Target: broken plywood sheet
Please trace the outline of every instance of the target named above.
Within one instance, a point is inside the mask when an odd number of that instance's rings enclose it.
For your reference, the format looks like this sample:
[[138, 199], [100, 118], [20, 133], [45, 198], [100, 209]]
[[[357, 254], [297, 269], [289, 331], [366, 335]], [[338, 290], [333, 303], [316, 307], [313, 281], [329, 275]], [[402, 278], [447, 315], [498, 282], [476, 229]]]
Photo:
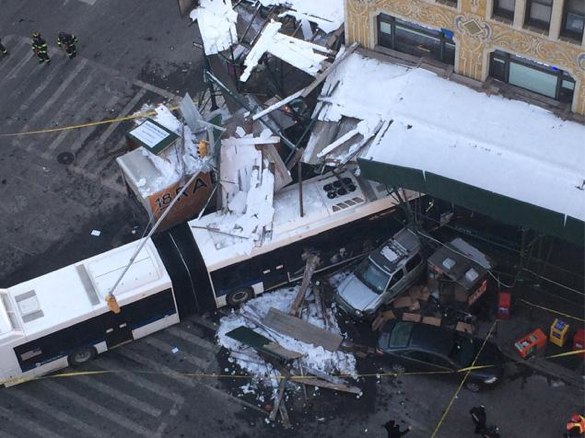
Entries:
[[353, 386], [346, 384], [337, 384], [316, 378], [312, 377], [308, 377], [294, 376], [290, 381], [297, 383], [331, 389], [333, 390], [347, 392], [352, 393], [358, 395], [362, 393], [362, 391], [359, 387]]
[[244, 326], [241, 326], [225, 334], [227, 336], [253, 348], [258, 351], [278, 359], [291, 360], [297, 359], [303, 356], [303, 354], [295, 351], [289, 350], [249, 328]]
[[[302, 161], [308, 164], [318, 164], [323, 160], [318, 157], [326, 147], [332, 144], [350, 132], [355, 130], [360, 120], [349, 117], [343, 117], [340, 122], [336, 122], [316, 121], [311, 133]], [[335, 154], [331, 154], [326, 158], [334, 158], [338, 155], [342, 156], [348, 152], [352, 145], [360, 143], [364, 137], [358, 133], [356, 135], [339, 144]]]
[[326, 66], [325, 62], [330, 51], [324, 47], [279, 33], [282, 23], [273, 21], [267, 24], [262, 33], [248, 54], [244, 62], [246, 67], [240, 78], [241, 82], [246, 82], [250, 76], [253, 70], [265, 53], [269, 53], [295, 67], [315, 77], [322, 68]]
[[305, 321], [274, 308], [270, 308], [268, 313], [263, 320], [264, 324], [277, 332], [291, 337], [300, 341], [310, 344], [321, 346], [325, 349], [331, 351], [337, 351], [343, 340], [342, 336], [328, 331], [313, 325]]

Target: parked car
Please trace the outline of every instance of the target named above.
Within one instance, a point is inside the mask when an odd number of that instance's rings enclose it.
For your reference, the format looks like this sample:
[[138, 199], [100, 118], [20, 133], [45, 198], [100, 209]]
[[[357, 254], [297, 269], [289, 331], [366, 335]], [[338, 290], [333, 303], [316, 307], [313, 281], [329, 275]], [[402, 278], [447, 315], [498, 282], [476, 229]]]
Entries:
[[340, 308], [353, 317], [358, 318], [371, 317], [382, 304], [387, 304], [417, 281], [426, 268], [426, 261], [422, 254], [422, 245], [417, 235], [411, 230], [404, 228], [398, 232], [381, 247], [374, 251], [358, 265], [354, 272], [344, 279], [338, 287], [336, 293], [336, 300]]
[[[408, 371], [454, 371], [469, 367], [472, 363], [483, 343], [483, 339], [476, 338], [453, 330], [426, 324], [394, 320], [387, 323], [382, 330], [378, 342], [377, 353], [390, 361], [391, 370], [398, 373]], [[493, 387], [502, 379], [504, 370], [504, 357], [496, 345], [488, 341], [483, 348], [474, 366], [488, 365], [492, 366], [472, 370], [466, 382], [466, 387], [475, 393], [484, 387]], [[462, 377], [462, 373], [454, 373], [451, 375]]]

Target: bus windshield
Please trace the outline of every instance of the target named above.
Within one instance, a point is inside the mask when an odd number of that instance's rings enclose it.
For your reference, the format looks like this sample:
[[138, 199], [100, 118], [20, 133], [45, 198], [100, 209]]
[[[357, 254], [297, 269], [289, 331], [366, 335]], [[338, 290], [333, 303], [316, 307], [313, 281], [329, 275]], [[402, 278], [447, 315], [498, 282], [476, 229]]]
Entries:
[[355, 272], [356, 277], [369, 287], [373, 291], [379, 294], [383, 293], [388, 283], [390, 278], [389, 274], [382, 270], [379, 266], [372, 262], [367, 258], [359, 265]]

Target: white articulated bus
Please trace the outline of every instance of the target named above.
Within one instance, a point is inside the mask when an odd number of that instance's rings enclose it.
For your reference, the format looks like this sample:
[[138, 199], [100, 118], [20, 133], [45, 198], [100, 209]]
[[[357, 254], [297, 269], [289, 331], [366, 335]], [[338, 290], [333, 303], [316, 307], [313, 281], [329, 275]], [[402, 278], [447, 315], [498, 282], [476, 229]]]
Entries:
[[[259, 242], [251, 246], [242, 238], [217, 231], [221, 215], [212, 213], [153, 236], [142, 249], [114, 293], [121, 310], [117, 315], [108, 309], [105, 298], [130, 260], [140, 240], [0, 291], [0, 384], [10, 385], [72, 365], [79, 365], [112, 348], [170, 326], [189, 314], [228, 305], [237, 305], [263, 292], [302, 278], [305, 265], [302, 256], [306, 251], [318, 251], [321, 261], [316, 272], [341, 265], [369, 253], [403, 226], [403, 214], [397, 197], [390, 194], [385, 186], [359, 179], [349, 171], [339, 175], [323, 175], [303, 182], [302, 196], [305, 214], [300, 214], [299, 186], [294, 184], [274, 194], [272, 225]], [[418, 192], [401, 191], [401, 198], [415, 203]]]
[[[392, 196], [385, 185], [360, 179], [348, 171], [338, 175], [326, 174], [303, 182], [302, 193], [304, 215], [300, 215], [300, 201], [298, 184], [291, 185], [274, 194], [273, 204], [274, 214], [271, 229], [266, 231], [261, 241], [252, 246], [248, 239], [222, 232], [219, 223], [225, 218], [216, 212], [177, 227], [154, 239], [168, 269], [171, 261], [181, 254], [182, 263], [175, 263], [171, 275], [177, 290], [180, 277], [185, 288], [194, 286], [198, 309], [202, 306], [213, 308], [239, 304], [263, 292], [302, 278], [305, 264], [301, 254], [313, 250], [319, 252], [321, 262], [316, 273], [349, 262], [370, 252], [403, 226], [404, 215], [398, 197]], [[405, 190], [400, 190], [401, 199], [412, 201], [419, 198], [419, 193]], [[179, 307], [189, 308], [187, 294], [177, 294], [182, 296]]]
[[90, 360], [98, 354], [119, 345], [142, 337], [178, 322], [179, 318], [171, 280], [153, 243], [149, 241], [140, 252], [135, 261], [116, 290], [116, 297], [121, 310], [117, 315], [108, 309], [105, 298], [141, 241], [137, 241], [0, 291], [0, 384], [10, 385], [72, 365], [78, 365]]

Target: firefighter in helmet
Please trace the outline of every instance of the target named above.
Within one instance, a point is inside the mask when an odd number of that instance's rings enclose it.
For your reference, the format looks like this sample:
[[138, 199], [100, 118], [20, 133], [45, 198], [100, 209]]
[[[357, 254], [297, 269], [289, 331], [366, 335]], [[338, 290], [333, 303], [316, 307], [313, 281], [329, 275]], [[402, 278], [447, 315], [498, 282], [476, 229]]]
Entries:
[[76, 45], [78, 41], [77, 37], [73, 34], [69, 34], [64, 32], [59, 32], [57, 40], [57, 45], [63, 48], [71, 60], [76, 56]]
[[32, 49], [35, 54], [38, 58], [40, 64], [41, 63], [46, 62], [47, 64], [51, 61], [48, 55], [48, 48], [47, 43], [41, 36], [40, 32], [34, 32], [32, 35]]

